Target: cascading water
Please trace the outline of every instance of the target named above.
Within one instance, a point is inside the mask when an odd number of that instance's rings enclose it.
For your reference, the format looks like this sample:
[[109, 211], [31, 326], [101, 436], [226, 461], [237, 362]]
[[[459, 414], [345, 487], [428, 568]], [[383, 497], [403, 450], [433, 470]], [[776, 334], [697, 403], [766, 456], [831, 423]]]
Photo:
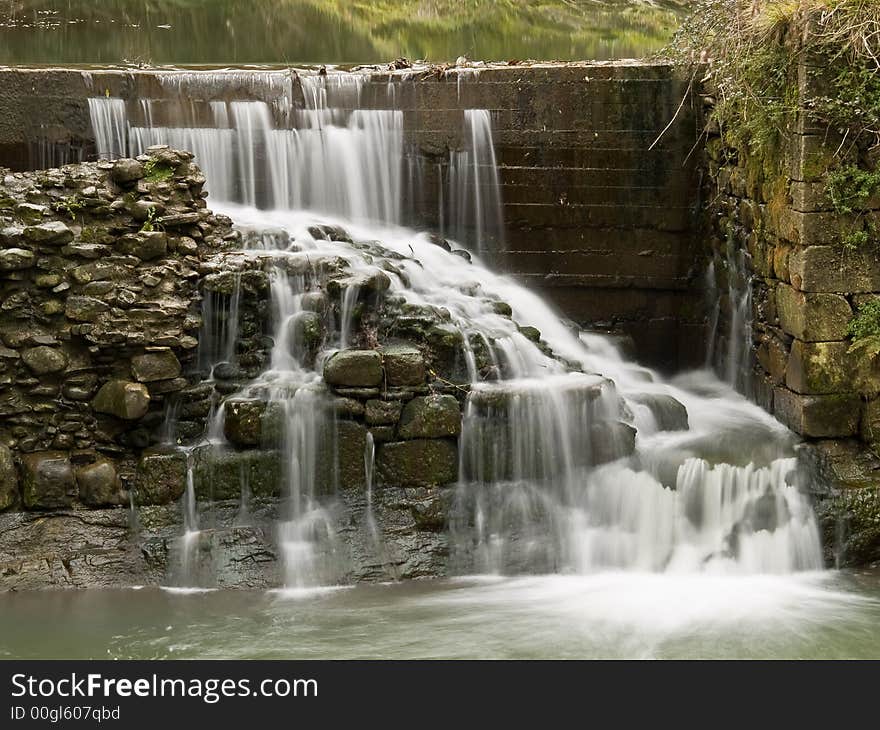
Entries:
[[463, 150], [450, 152], [448, 205], [449, 237], [461, 241], [472, 241], [477, 253], [485, 253], [491, 238], [495, 249], [503, 249], [503, 227], [497, 162], [492, 137], [491, 113], [484, 109], [466, 109], [464, 113], [464, 130], [465, 146]]
[[[612, 570], [671, 572], [779, 573], [819, 569], [822, 564], [818, 528], [807, 498], [798, 490], [791, 433], [704, 370], [666, 383], [649, 370], [627, 361], [603, 338], [571, 331], [539, 296], [436, 244], [430, 235], [391, 225], [401, 221], [403, 122], [398, 111], [356, 109], [362, 91], [358, 81], [336, 81], [330, 76], [301, 83], [307, 103], [301, 110], [282, 100], [273, 107], [259, 101], [224, 103], [223, 125], [186, 132], [204, 149], [197, 156], [214, 194], [232, 204], [221, 208], [246, 230], [267, 232], [246, 255], [270, 257], [274, 339], [270, 368], [242, 391], [241, 397], [268, 395], [268, 410], [281, 424], [276, 444], [285, 456], [285, 499], [277, 533], [289, 588], [332, 582], [345, 573], [332, 501], [335, 477], [318, 462], [319, 445], [333, 442], [334, 423], [315, 363], [303, 357], [296, 335], [310, 278], [288, 275], [288, 263], [331, 257], [361, 276], [382, 268], [390, 281], [387, 294], [412, 305], [442, 308], [449, 327], [460, 333], [469, 389], [460, 446], [460, 477], [448, 525], [455, 567], [462, 572], [592, 572]], [[473, 110], [465, 115], [474, 154], [453, 161], [451, 178], [455, 215], [471, 220], [460, 243], [478, 249], [498, 201], [485, 198], [484, 173], [497, 179], [495, 160], [476, 153], [489, 145], [489, 113]], [[118, 114], [126, 112], [115, 100], [97, 100], [92, 109], [99, 150], [113, 150], [119, 139]], [[126, 151], [136, 154], [147, 141], [180, 144], [182, 129], [149, 126], [149, 136], [129, 126]], [[325, 337], [325, 344], [353, 342], [357, 276], [353, 276], [337, 339]], [[209, 339], [210, 359], [228, 356], [228, 329], [221, 325]], [[370, 464], [367, 520], [374, 515], [375, 488]], [[346, 236], [325, 237], [317, 224], [345, 229]], [[232, 303], [212, 303], [213, 310], [231, 315]], [[527, 336], [526, 324], [540, 331], [541, 343]], [[332, 104], [337, 93], [350, 101], [347, 109]], [[498, 302], [510, 304], [512, 317], [499, 311]], [[219, 169], [238, 177], [215, 181]]]

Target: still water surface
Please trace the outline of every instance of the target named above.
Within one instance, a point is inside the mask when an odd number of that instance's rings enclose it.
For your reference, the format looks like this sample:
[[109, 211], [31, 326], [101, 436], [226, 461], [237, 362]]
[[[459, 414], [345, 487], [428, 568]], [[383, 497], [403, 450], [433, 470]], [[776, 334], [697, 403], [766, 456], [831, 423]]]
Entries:
[[631, 58], [648, 56], [668, 42], [688, 0], [390, 0], [367, 3], [348, 0], [151, 0], [0, 0], [0, 64], [235, 64], [384, 63], [401, 56], [441, 63], [455, 60], [461, 55], [484, 60], [562, 60]]
[[186, 593], [150, 588], [138, 590], [33, 592], [0, 595], [0, 625], [15, 628], [0, 633], [0, 658], [593, 658], [695, 658], [718, 657], [763, 658], [880, 658], [880, 573], [830, 573], [783, 576], [728, 576], [610, 573], [588, 576], [543, 576], [508, 578], [474, 578], [288, 592], [211, 591]]

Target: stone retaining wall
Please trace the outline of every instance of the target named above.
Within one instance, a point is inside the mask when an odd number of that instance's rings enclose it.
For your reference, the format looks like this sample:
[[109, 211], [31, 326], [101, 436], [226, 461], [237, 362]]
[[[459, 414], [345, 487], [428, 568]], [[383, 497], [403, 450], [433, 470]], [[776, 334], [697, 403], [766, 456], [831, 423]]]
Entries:
[[[720, 300], [714, 355], [718, 372], [734, 374], [737, 386], [805, 440], [801, 460], [814, 476], [829, 562], [860, 565], [880, 559], [880, 463], [878, 455], [880, 372], [876, 360], [853, 354], [847, 326], [864, 303], [880, 296], [880, 262], [875, 251], [876, 241], [859, 248], [844, 243], [852, 220], [835, 212], [827, 191], [826, 179], [841, 141], [826, 129], [813, 126], [809, 119], [800, 119], [787, 134], [777, 157], [769, 160], [725, 145], [716, 128], [708, 127], [707, 155], [710, 251], [714, 274], [710, 292]], [[880, 199], [866, 202], [864, 217], [880, 221]], [[799, 83], [809, 83], [813, 76], [802, 67]], [[751, 288], [750, 301], [742, 317], [747, 285]], [[743, 348], [729, 345], [741, 337]]]

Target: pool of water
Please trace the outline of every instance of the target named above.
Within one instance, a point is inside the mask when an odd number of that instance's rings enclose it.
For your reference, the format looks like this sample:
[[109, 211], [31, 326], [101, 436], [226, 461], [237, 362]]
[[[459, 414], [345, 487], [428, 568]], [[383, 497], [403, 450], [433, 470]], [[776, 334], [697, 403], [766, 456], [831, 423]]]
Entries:
[[0, 658], [524, 658], [879, 658], [880, 650], [880, 572], [826, 573], [782, 576], [731, 576], [613, 573], [584, 576], [485, 577], [286, 592], [176, 591], [153, 588], [0, 594], [0, 625], [16, 629], [0, 633]]
[[596, 60], [643, 57], [656, 51], [668, 42], [689, 0], [485, 0], [464, 3], [459, 0], [392, 0], [359, 4], [348, 0], [153, 0], [147, 4], [139, 0], [5, 0], [0, 3], [0, 64], [235, 64], [384, 63], [401, 56], [435, 62], [455, 61], [460, 55], [487, 60]]

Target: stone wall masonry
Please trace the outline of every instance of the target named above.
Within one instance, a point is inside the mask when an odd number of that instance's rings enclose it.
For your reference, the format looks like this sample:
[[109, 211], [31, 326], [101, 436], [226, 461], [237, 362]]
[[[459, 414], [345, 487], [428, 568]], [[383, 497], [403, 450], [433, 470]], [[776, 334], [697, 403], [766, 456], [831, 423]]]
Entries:
[[[851, 353], [847, 327], [861, 303], [880, 294], [880, 261], [875, 250], [877, 240], [862, 248], [848, 247], [842, 242], [850, 221], [835, 212], [826, 192], [825, 178], [841, 141], [825, 130], [813, 129], [808, 121], [800, 120], [784, 139], [778, 171], [746, 152], [728, 147], [711, 124], [708, 129], [707, 158], [710, 244], [715, 276], [713, 291], [721, 298], [714, 362], [721, 373], [741, 368], [738, 379], [740, 388], [805, 440], [800, 452], [803, 465], [813, 474], [829, 563], [860, 565], [880, 559], [880, 546], [876, 526], [880, 518], [880, 449], [873, 415], [880, 409], [878, 367]], [[741, 333], [730, 331], [743, 281], [751, 281], [751, 307], [746, 321], [740, 320]], [[730, 340], [740, 337], [750, 345], [739, 363], [727, 363]], [[865, 216], [880, 222], [880, 201], [870, 201]]]
[[[419, 225], [439, 226], [438, 195], [451, 150], [463, 147], [463, 108], [490, 109], [501, 181], [506, 242], [490, 245], [486, 257], [492, 265], [515, 274], [556, 303], [565, 314], [583, 327], [620, 330], [634, 337], [641, 359], [671, 369], [699, 364], [700, 296], [694, 289], [696, 212], [699, 206], [696, 145], [698, 109], [687, 96], [688, 84], [667, 65], [631, 62], [611, 64], [535, 64], [420, 71], [374, 71], [361, 92], [361, 103], [369, 108], [387, 106], [391, 87], [395, 107], [403, 110], [406, 143], [418, 150], [426, 173], [425, 190], [412, 202]], [[96, 155], [86, 98], [104, 94], [130, 99], [164, 99], [170, 95], [153, 71], [95, 70], [87, 73], [59, 70], [0, 69], [0, 163], [15, 169], [35, 169]], [[203, 97], [188, 99], [196, 111], [213, 98], [273, 100], [278, 90], [231, 75], [220, 88], [207, 86]], [[656, 141], [672, 118], [676, 122]], [[153, 112], [161, 118], [161, 103]]]

